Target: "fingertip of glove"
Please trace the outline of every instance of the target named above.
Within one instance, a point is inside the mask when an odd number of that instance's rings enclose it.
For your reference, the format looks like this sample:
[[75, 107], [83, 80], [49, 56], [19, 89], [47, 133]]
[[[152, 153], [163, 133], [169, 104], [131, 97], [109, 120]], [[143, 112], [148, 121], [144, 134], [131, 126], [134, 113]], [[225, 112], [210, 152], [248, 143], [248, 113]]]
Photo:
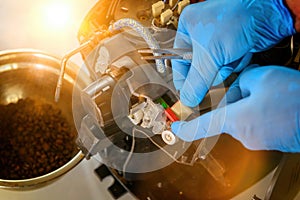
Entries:
[[182, 88], [183, 83], [180, 81], [174, 81], [173, 83], [176, 90], [176, 91], [180, 91]]
[[171, 125], [171, 129], [174, 134], [176, 134], [178, 131], [179, 126], [180, 122], [173, 122]]
[[186, 92], [183, 92], [181, 89], [180, 97], [180, 101], [185, 105], [189, 107], [194, 107], [196, 106], [201, 102], [202, 98], [203, 97], [198, 97], [194, 95], [190, 95], [190, 93], [186, 94]]
[[202, 101], [206, 94], [209, 88], [207, 83], [203, 79], [203, 77], [199, 76], [194, 77], [191, 75], [191, 72], [189, 72], [189, 76], [190, 74], [189, 78], [188, 76], [181, 90], [180, 91], [180, 99], [184, 105], [191, 107], [195, 107], [196, 106]]
[[174, 134], [177, 134], [179, 129], [180, 125], [182, 122], [176, 121], [178, 122], [173, 122], [171, 125], [171, 129]]
[[242, 97], [242, 96], [240, 88], [237, 86], [233, 86], [231, 87], [230, 87], [226, 94], [225, 99], [226, 97], [226, 102], [229, 103], [233, 103], [243, 98]]

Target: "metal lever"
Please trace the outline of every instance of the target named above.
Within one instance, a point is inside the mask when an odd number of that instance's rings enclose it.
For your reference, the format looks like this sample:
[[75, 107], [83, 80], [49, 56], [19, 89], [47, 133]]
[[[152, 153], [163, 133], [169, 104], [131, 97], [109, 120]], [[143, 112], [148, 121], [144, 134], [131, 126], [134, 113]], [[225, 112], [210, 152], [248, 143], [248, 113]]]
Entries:
[[158, 54], [159, 55], [147, 56], [142, 56], [141, 58], [145, 60], [165, 59], [177, 59], [188, 60], [192, 60], [192, 51], [191, 49], [177, 48], [166, 48], [164, 49], [142, 49], [138, 50], [138, 53], [145, 54], [150, 54], [150, 53], [154, 54]]

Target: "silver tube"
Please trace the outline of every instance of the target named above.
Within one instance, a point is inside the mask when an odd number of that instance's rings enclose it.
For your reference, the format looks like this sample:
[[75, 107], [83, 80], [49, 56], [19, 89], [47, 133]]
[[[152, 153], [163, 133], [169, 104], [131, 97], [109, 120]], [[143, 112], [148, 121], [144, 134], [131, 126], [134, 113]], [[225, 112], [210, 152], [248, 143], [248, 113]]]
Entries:
[[61, 68], [55, 92], [55, 102], [57, 102], [59, 101], [61, 89], [64, 75], [66, 66], [69, 59], [74, 55], [78, 53], [82, 50], [89, 46], [91, 41], [86, 41], [88, 42], [84, 43], [77, 48], [66, 54], [62, 59], [61, 64]]

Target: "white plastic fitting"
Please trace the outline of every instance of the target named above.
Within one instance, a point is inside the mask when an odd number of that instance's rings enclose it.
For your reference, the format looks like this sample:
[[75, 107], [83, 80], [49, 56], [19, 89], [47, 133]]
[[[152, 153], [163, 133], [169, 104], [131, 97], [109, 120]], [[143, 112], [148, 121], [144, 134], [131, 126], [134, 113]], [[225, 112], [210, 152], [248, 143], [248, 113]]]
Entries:
[[178, 3], [178, 11], [177, 9], [178, 14], [181, 14], [182, 11], [186, 6], [190, 4], [190, 1], [188, 0], [184, 0]]
[[161, 14], [163, 9], [164, 9], [165, 5], [163, 1], [158, 1], [158, 2], [153, 4], [152, 7], [152, 13], [153, 17], [157, 17]]
[[175, 136], [171, 131], [167, 130], [166, 130], [162, 132], [161, 136], [164, 142], [169, 145], [173, 145], [177, 142], [177, 138]]
[[173, 14], [172, 10], [171, 9], [167, 9], [167, 10], [163, 12], [160, 16], [161, 24], [164, 25], [169, 21]]

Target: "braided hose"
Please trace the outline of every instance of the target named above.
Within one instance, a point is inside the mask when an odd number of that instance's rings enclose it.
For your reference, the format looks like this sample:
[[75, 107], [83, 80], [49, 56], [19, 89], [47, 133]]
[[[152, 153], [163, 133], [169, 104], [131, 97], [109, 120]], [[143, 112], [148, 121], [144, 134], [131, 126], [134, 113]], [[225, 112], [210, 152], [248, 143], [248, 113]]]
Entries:
[[[128, 27], [132, 29], [138, 33], [146, 42], [151, 49], [159, 49], [160, 47], [157, 40], [154, 38], [147, 28], [146, 28], [141, 24], [135, 20], [134, 19], [126, 18], [122, 18], [124, 19], [120, 19], [112, 24], [109, 28], [109, 31], [114, 31], [119, 30], [125, 27]], [[156, 68], [159, 73], [165, 73], [166, 70], [163, 61], [164, 60], [158, 59], [155, 60], [156, 64]], [[156, 53], [154, 55], [156, 56], [160, 55]]]

